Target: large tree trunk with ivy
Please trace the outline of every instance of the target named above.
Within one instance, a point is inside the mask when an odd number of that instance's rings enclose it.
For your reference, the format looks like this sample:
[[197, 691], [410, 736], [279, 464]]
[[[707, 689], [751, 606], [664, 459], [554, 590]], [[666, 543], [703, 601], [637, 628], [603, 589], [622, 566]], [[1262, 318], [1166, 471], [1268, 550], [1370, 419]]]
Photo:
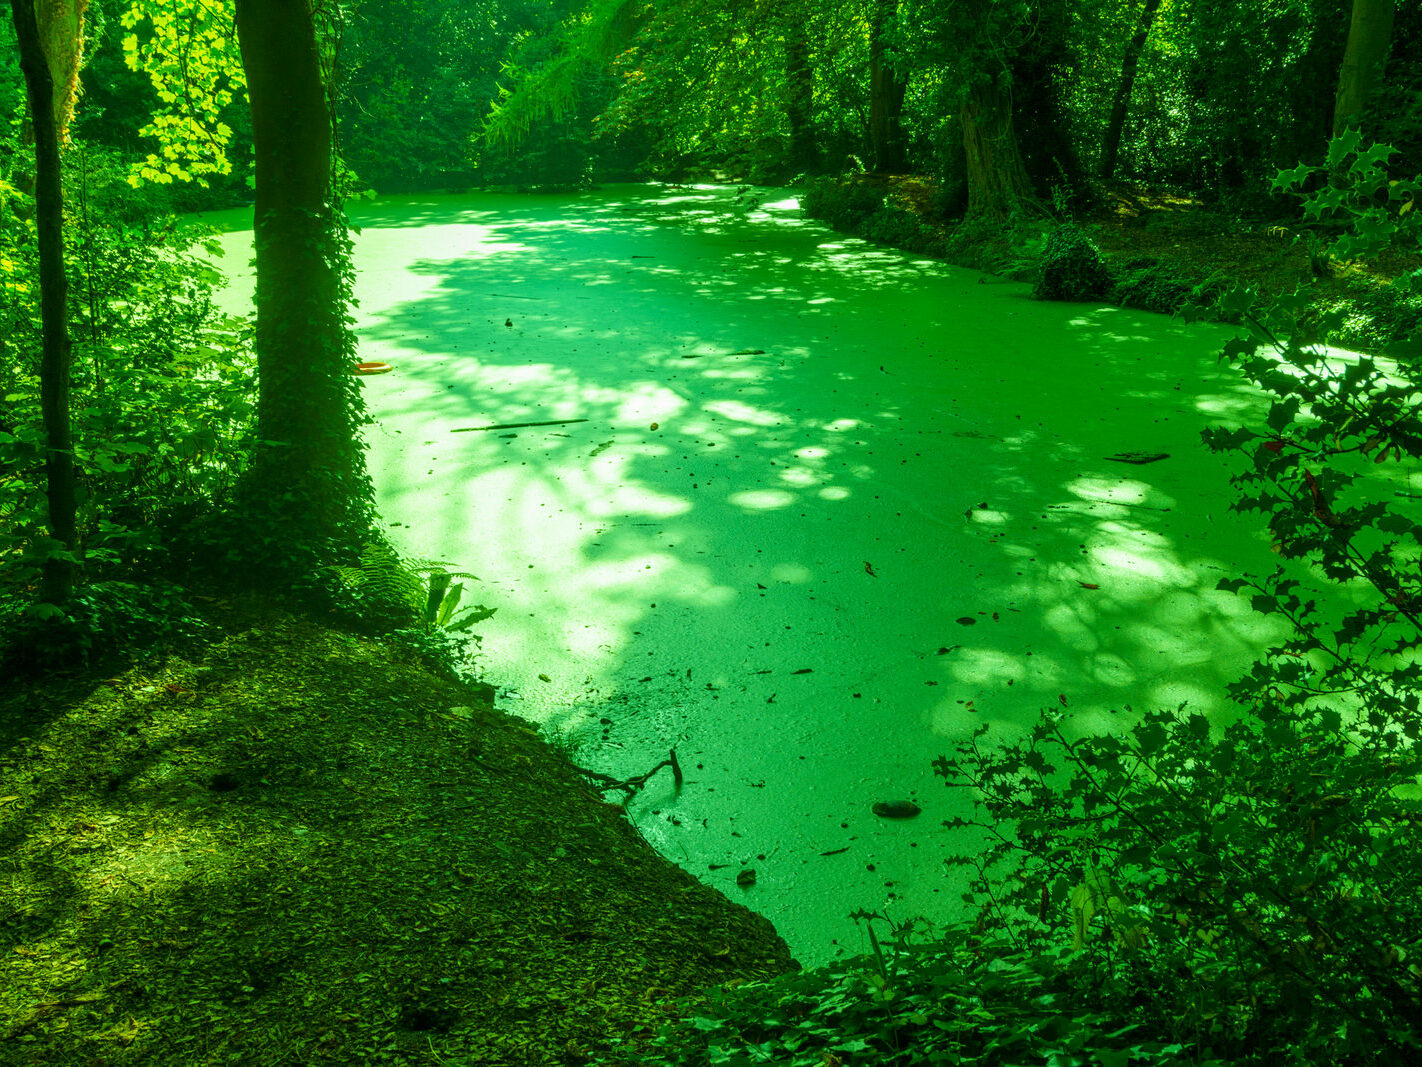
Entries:
[[1010, 92], [997, 79], [973, 84], [966, 90], [961, 115], [964, 141], [968, 195], [967, 218], [1000, 218], [1014, 213], [1032, 194], [1032, 187], [1023, 162], [1013, 122]]
[[331, 198], [332, 128], [315, 22], [309, 0], [236, 0], [236, 20], [251, 109], [255, 162], [256, 325], [255, 344], [259, 375], [257, 449], [245, 484], [244, 513], [263, 524], [272, 543], [264, 548], [274, 562], [284, 556], [349, 552], [363, 540], [368, 525], [370, 492], [359, 431], [362, 407], [352, 368], [355, 344], [348, 328], [347, 240]]
[[[40, 372], [42, 416], [46, 437], [46, 471], [49, 534], [55, 544], [45, 553], [40, 594], [44, 602], [62, 606], [67, 602], [74, 586], [78, 554], [76, 481], [70, 419], [70, 381], [71, 347], [67, 326], [67, 283], [63, 254], [63, 202], [60, 151], [61, 132], [72, 98], [69, 87], [58, 83], [53, 67], [77, 66], [77, 45], [80, 5], [57, 5], [65, 15], [73, 13], [76, 27], [68, 61], [58, 54], [63, 49], [45, 47], [33, 0], [12, 0], [12, 11], [30, 108], [36, 160], [35, 187], [42, 335]], [[46, 27], [52, 29], [56, 20], [51, 16]]]
[[1110, 181], [1114, 176], [1130, 100], [1141, 60], [1156, 15], [1163, 0], [1146, 0], [1138, 20], [1135, 34], [1127, 43], [1122, 60], [1121, 72], [1113, 98], [1104, 134], [1098, 173], [1103, 181]]
[[815, 170], [817, 154], [812, 121], [814, 72], [810, 62], [807, 30], [803, 18], [795, 18], [793, 14], [786, 28], [786, 63], [787, 93], [786, 115], [790, 130], [790, 161], [792, 169], [798, 173]]
[[1337, 137], [1350, 127], [1356, 125], [1380, 82], [1390, 47], [1395, 15], [1395, 0], [1354, 0], [1346, 50], [1341, 69], [1333, 116], [1333, 136]]
[[907, 83], [905, 75], [896, 69], [888, 53], [887, 36], [897, 11], [898, 0], [875, 0], [870, 29], [870, 104], [869, 129], [874, 171], [893, 175], [907, 170], [907, 156], [901, 121]]

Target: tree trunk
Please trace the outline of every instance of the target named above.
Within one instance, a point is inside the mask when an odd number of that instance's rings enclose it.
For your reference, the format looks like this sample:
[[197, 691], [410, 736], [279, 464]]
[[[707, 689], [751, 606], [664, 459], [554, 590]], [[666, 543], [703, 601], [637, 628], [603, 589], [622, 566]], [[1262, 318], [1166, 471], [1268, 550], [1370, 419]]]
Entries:
[[1103, 181], [1110, 181], [1114, 176], [1122, 136], [1140, 60], [1162, 0], [1147, 0], [1138, 20], [1136, 33], [1127, 43], [1122, 60], [1121, 74], [1113, 99], [1103, 139], [1102, 151], [1098, 174]]
[[1013, 124], [1010, 93], [995, 81], [975, 84], [968, 89], [962, 108], [962, 118], [968, 189], [967, 218], [1000, 218], [1009, 215], [1031, 196], [1032, 188], [1023, 162]]
[[886, 37], [889, 26], [897, 12], [898, 0], [875, 0], [871, 24], [870, 59], [870, 135], [874, 171], [893, 175], [907, 170], [907, 157], [901, 122], [907, 82], [903, 74], [895, 69], [887, 56]]
[[248, 518], [254, 508], [272, 530], [270, 553], [288, 552], [290, 539], [321, 550], [358, 548], [367, 534], [370, 491], [360, 436], [361, 401], [353, 371], [354, 343], [346, 324], [348, 248], [331, 199], [332, 128], [310, 0], [236, 0], [236, 21], [252, 116], [255, 173], [256, 315], [255, 345], [259, 380], [257, 416], [259, 443], [245, 487]]
[[1335, 101], [1332, 133], [1335, 138], [1358, 122], [1381, 78], [1390, 47], [1395, 14], [1395, 0], [1353, 0], [1350, 28]]
[[1090, 209], [1095, 203], [1095, 192], [1070, 137], [1067, 117], [1059, 84], [1059, 73], [1071, 65], [1066, 36], [1072, 15], [1066, 0], [1038, 0], [1032, 34], [1011, 59], [1012, 119], [1024, 165], [1035, 192], [1042, 201], [1076, 215]]
[[813, 110], [813, 69], [809, 60], [809, 47], [807, 33], [803, 18], [792, 18], [786, 29], [786, 51], [788, 94], [786, 113], [790, 129], [790, 166], [797, 174], [813, 171], [818, 160], [812, 120]]
[[71, 349], [67, 326], [67, 283], [63, 255], [63, 204], [60, 153], [62, 131], [56, 117], [55, 82], [41, 42], [33, 0], [12, 0], [12, 11], [30, 108], [36, 155], [36, 207], [42, 334], [42, 352], [40, 370], [42, 417], [46, 435], [46, 471], [49, 532], [62, 554], [52, 549], [44, 561], [41, 592], [42, 601], [63, 607], [73, 590], [78, 556], [76, 483], [70, 419], [70, 381]]

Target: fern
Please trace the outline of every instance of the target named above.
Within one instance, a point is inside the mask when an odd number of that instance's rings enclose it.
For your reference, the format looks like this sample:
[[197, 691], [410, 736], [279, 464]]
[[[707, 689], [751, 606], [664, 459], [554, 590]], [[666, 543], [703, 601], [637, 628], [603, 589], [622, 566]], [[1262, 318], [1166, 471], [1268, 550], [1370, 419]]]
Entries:
[[457, 577], [477, 581], [477, 576], [467, 572], [448, 570], [449, 564], [440, 561], [421, 559], [405, 559], [386, 541], [369, 542], [364, 548], [358, 566], [334, 565], [330, 568], [342, 585], [359, 600], [371, 604], [397, 607], [418, 620], [422, 629], [429, 630], [437, 627], [452, 630], [463, 630], [491, 616], [495, 611], [480, 605], [459, 609], [465, 583], [452, 581]]

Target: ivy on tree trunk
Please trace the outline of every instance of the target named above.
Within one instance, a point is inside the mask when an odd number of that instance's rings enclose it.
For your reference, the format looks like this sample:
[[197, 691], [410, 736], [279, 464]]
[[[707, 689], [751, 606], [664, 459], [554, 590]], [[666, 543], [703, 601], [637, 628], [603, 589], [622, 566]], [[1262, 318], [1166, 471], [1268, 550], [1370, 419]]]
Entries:
[[310, 0], [236, 0], [236, 21], [252, 116], [255, 173], [256, 315], [255, 345], [258, 364], [257, 448], [245, 486], [247, 514], [266, 523], [271, 544], [260, 546], [276, 562], [295, 545], [339, 553], [357, 549], [367, 534], [371, 495], [359, 430], [363, 410], [353, 370], [355, 347], [348, 325], [348, 244], [331, 196], [332, 128], [317, 31]]

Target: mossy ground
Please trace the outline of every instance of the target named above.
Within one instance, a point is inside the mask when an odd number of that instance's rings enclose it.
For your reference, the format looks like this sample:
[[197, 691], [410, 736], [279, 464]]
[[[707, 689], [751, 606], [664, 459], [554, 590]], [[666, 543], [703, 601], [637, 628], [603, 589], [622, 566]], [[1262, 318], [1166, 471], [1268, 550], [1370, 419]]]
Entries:
[[704, 886], [653, 852], [614, 804], [605, 803], [526, 723], [497, 711], [475, 690], [426, 669], [390, 646], [264, 605], [209, 605], [212, 639], [193, 649], [148, 657], [118, 672], [57, 677], [0, 699], [0, 777], [0, 1064], [577, 1064], [647, 1030], [663, 1015], [663, 1001], [732, 980], [765, 977], [792, 967], [788, 951], [768, 922]]

